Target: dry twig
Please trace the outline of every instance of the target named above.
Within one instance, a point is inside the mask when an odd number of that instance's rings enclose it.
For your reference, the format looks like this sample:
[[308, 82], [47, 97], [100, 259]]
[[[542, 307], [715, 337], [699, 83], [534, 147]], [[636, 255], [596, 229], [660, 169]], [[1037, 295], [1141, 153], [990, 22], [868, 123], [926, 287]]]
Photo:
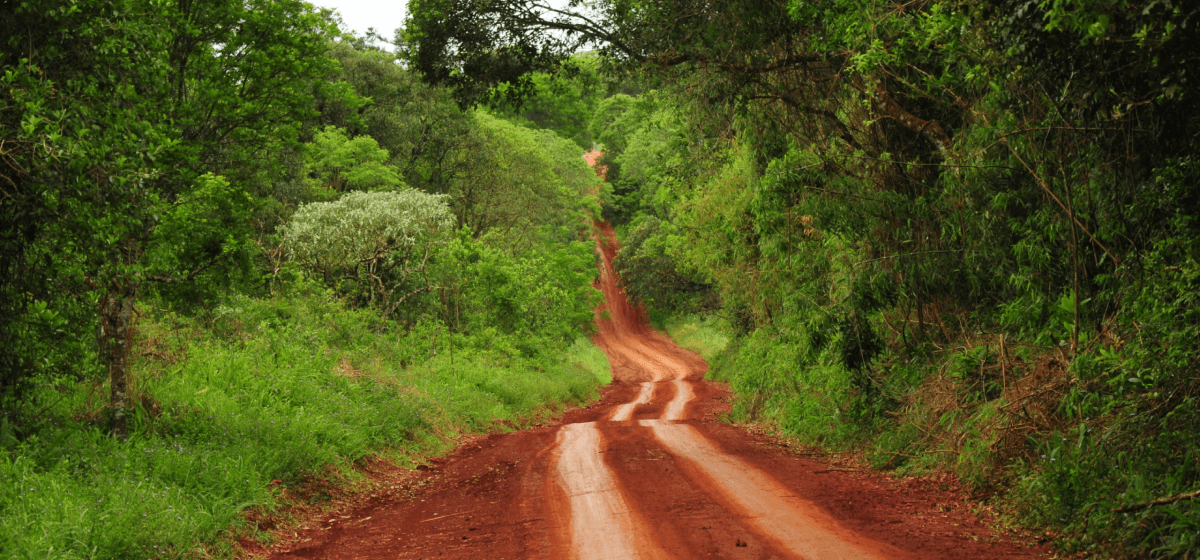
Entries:
[[1200, 496], [1200, 490], [1196, 490], [1191, 492], [1183, 493], [1173, 496], [1150, 501], [1112, 509], [1111, 511], [1115, 513], [1126, 513], [1138, 511], [1151, 507], [1168, 504]]

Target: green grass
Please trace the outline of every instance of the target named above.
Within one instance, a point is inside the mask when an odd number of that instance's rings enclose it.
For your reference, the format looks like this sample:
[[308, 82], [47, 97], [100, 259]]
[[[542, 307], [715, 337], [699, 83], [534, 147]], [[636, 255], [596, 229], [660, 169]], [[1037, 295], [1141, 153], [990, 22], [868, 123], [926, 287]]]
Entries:
[[730, 343], [729, 329], [726, 323], [714, 316], [685, 315], [687, 316], [671, 317], [662, 321], [662, 325], [675, 342], [684, 348], [698, 353], [710, 365], [714, 363]]
[[666, 318], [661, 324], [683, 346], [700, 352], [710, 364], [711, 379], [729, 381], [735, 397], [730, 420], [761, 422], [790, 437], [827, 450], [859, 452], [872, 466], [902, 475], [920, 475], [935, 472], [955, 474], [966, 487], [988, 496], [1009, 522], [1063, 534], [1054, 544], [1065, 552], [1085, 552], [1107, 557], [1194, 558], [1200, 547], [1200, 500], [1178, 500], [1124, 513], [1114, 509], [1196, 491], [1200, 475], [1200, 418], [1194, 397], [1180, 397], [1167, 413], [1130, 405], [1113, 395], [1134, 375], [1162, 374], [1149, 368], [1131, 369], [1141, 351], [1157, 360], [1164, 349], [1143, 349], [1131, 342], [1122, 349], [1075, 357], [1069, 369], [1053, 369], [1049, 360], [1063, 355], [1046, 347], [1009, 339], [1003, 369], [995, 338], [982, 338], [921, 356], [888, 351], [875, 363], [872, 398], [841, 363], [834, 344], [815, 351], [810, 330], [762, 327], [740, 337], [724, 338], [720, 327], [694, 317]]
[[585, 337], [578, 337], [568, 351], [569, 361], [591, 373], [600, 385], [606, 385], [611, 382], [611, 367], [606, 354], [598, 347]]
[[217, 311], [205, 325], [154, 312], [141, 320], [138, 349], [145, 356], [136, 365], [138, 406], [131, 436], [125, 441], [106, 436], [100, 421], [106, 387], [83, 382], [66, 382], [42, 389], [43, 410], [26, 411], [26, 424], [39, 426], [19, 442], [6, 423], [0, 434], [0, 558], [197, 558], [230, 556], [228, 528], [255, 533], [244, 512], [248, 508], [275, 509], [283, 487], [295, 486], [307, 477], [336, 479], [354, 476], [352, 466], [363, 457], [381, 454], [403, 459], [445, 450], [456, 435], [536, 420], [562, 405], [592, 400], [609, 367], [603, 353], [581, 337], [573, 345], [547, 340], [538, 356], [520, 353], [513, 335], [485, 332], [454, 336], [452, 353], [448, 335], [429, 323], [401, 333], [377, 331], [378, 319], [369, 312], [346, 310], [323, 294], [266, 301], [243, 299]]

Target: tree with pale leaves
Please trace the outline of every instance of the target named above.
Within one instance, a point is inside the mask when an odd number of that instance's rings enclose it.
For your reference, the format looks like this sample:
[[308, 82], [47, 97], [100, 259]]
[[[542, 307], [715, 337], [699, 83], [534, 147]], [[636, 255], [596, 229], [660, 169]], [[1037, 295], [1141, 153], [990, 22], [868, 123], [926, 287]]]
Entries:
[[426, 267], [435, 248], [447, 240], [443, 234], [453, 227], [455, 219], [443, 195], [434, 195], [411, 189], [387, 192], [351, 192], [334, 201], [313, 203], [300, 207], [281, 231], [283, 246], [289, 257], [339, 292], [363, 304], [377, 307], [388, 318], [406, 301], [418, 294], [436, 289], [426, 274]]

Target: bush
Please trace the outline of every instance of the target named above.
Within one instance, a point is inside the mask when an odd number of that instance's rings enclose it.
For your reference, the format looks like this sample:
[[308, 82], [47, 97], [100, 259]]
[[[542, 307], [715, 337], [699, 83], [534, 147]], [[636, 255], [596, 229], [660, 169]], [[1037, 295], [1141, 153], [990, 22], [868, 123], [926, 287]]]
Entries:
[[[187, 319], [162, 311], [142, 309], [135, 395], [137, 407], [128, 440], [109, 438], [99, 423], [104, 386], [68, 381], [48, 391], [57, 395], [54, 406], [37, 413], [37, 432], [19, 442], [0, 425], [0, 555], [9, 558], [178, 558], [228, 555], [227, 528], [254, 533], [247, 508], [269, 511], [279, 505], [284, 487], [297, 491], [306, 480], [352, 477], [352, 466], [367, 456], [411, 457], [445, 448], [459, 431], [492, 429], [499, 422], [521, 424], [559, 406], [592, 399], [608, 365], [599, 350], [581, 338], [571, 346], [548, 344], [533, 356], [517, 350], [516, 338], [494, 331], [449, 336], [444, 325], [426, 321], [408, 329], [390, 328], [375, 311], [347, 309], [321, 287], [303, 282], [269, 300], [236, 296], [205, 319]], [[307, 499], [327, 498], [318, 491]]]

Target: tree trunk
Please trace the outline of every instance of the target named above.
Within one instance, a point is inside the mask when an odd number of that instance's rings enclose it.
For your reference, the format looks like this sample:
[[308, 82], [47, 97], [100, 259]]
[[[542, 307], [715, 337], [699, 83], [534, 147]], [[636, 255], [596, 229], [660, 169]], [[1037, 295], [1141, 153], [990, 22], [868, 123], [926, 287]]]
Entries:
[[923, 119], [907, 111], [899, 105], [891, 95], [881, 78], [873, 75], [870, 79], [873, 86], [872, 90], [868, 92], [875, 103], [876, 110], [883, 117], [894, 119], [906, 128], [923, 137], [934, 145], [940, 155], [944, 155], [951, 145], [951, 139], [940, 124], [936, 121]]
[[132, 325], [134, 306], [138, 289], [138, 282], [132, 279], [113, 279], [99, 301], [101, 323], [100, 340], [100, 361], [107, 366], [110, 380], [111, 398], [110, 404], [111, 412], [110, 430], [112, 434], [124, 437], [127, 433], [127, 413], [130, 407], [129, 387], [130, 383], [129, 358], [131, 350], [133, 332]]

